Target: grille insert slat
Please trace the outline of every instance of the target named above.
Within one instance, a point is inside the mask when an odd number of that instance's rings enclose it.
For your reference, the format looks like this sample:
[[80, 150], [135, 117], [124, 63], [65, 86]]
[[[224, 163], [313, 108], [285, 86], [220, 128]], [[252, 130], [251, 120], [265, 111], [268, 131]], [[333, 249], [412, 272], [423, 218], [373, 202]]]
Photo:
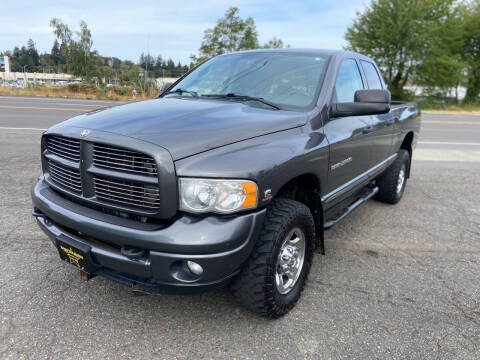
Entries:
[[106, 188], [100, 188], [97, 186], [95, 194], [102, 196], [106, 196], [124, 200], [128, 202], [133, 201], [143, 204], [143, 203], [147, 203], [148, 206], [152, 206], [157, 207], [160, 203], [159, 197], [152, 194], [147, 194], [151, 196], [151, 199], [145, 197], [145, 194], [141, 194], [143, 195], [128, 193], [126, 197], [124, 192], [123, 193]]
[[129, 206], [140, 207], [150, 209], [159, 209], [160, 203], [158, 187], [154, 185], [149, 185], [131, 181], [111, 179], [107, 179], [99, 176], [95, 176], [94, 181], [95, 193], [98, 199], [105, 201], [119, 203]]
[[109, 169], [122, 172], [138, 174], [154, 177], [158, 176], [157, 167], [154, 159], [144, 154], [129, 150], [127, 150], [113, 146], [106, 145], [94, 144], [93, 162], [97, 167]]
[[71, 173], [69, 174], [74, 175], [76, 176], [78, 174], [79, 170], [74, 169], [70, 169], [70, 168], [59, 165], [52, 161], [50, 161], [50, 166], [55, 169], [56, 168], [63, 171], [64, 172]]
[[63, 165], [54, 163], [53, 161], [48, 161], [48, 170], [50, 177], [54, 183], [69, 190], [79, 193], [81, 193], [82, 189], [81, 184], [80, 171], [68, 168]]
[[116, 171], [133, 173], [150, 176], [151, 175], [155, 175], [157, 174], [147, 173], [145, 171], [137, 170], [133, 167], [126, 168], [126, 165], [121, 164], [109, 163], [98, 161], [95, 164], [99, 167], [115, 170]]
[[102, 152], [95, 151], [95, 156], [101, 158], [109, 159], [119, 161], [130, 162], [134, 161], [135, 162], [141, 162], [151, 164], [152, 160], [153, 159], [145, 157], [137, 156], [124, 156], [123, 158], [115, 154], [109, 154]]
[[70, 175], [54, 169], [54, 168], [51, 167], [49, 170], [51, 174], [55, 177], [60, 178], [64, 181], [68, 181], [71, 185], [77, 187], [80, 191], [81, 187], [81, 183], [77, 180], [76, 180], [74, 176]]
[[53, 154], [62, 158], [72, 161], [78, 162], [80, 159], [80, 141], [78, 140], [52, 135], [46, 138], [46, 147], [49, 153]]
[[69, 151], [62, 148], [60, 148], [50, 145], [49, 148], [49, 152], [53, 153], [53, 154], [66, 159], [77, 162], [79, 161], [79, 155], [78, 157], [74, 155]]
[[130, 189], [126, 189], [121, 187], [117, 187], [115, 188], [109, 185], [100, 183], [101, 182], [97, 182], [96, 184], [96, 188], [100, 191], [105, 190], [107, 190], [120, 195], [124, 195], [125, 190], [127, 190], [131, 196], [135, 197], [142, 198], [147, 194], [149, 195], [158, 196], [158, 191], [154, 189], [148, 189], [148, 191], [135, 190], [135, 188]]
[[[144, 188], [143, 184], [141, 183], [134, 183], [139, 185], [126, 184], [123, 184], [121, 180], [111, 179], [107, 179], [103, 177], [96, 177], [97, 182], [98, 181], [102, 181], [100, 182], [110, 184], [112, 185], [120, 188], [121, 190], [126, 189], [130, 189], [143, 190]], [[158, 188], [157, 190], [155, 186], [155, 190], [158, 191]]]
[[97, 191], [97, 197], [108, 197], [108, 201], [114, 201], [129, 205], [140, 206], [154, 209], [158, 207], [159, 203], [160, 202], [151, 202], [153, 203], [148, 202], [148, 203], [141, 199], [135, 199], [130, 197], [126, 197], [117, 195], [114, 195], [109, 192], [103, 192]]
[[49, 142], [55, 145], [59, 145], [64, 147], [69, 148], [73, 150], [77, 150], [79, 146], [79, 142], [62, 141], [60, 141], [56, 138], [54, 137], [50, 137], [49, 140]]
[[137, 158], [141, 160], [149, 161], [153, 160], [150, 157], [143, 155], [139, 153], [122, 153], [107, 151], [102, 150], [102, 149], [97, 146], [95, 148], [95, 153], [101, 155], [107, 155], [122, 158], [122, 157], [130, 159], [131, 158]]

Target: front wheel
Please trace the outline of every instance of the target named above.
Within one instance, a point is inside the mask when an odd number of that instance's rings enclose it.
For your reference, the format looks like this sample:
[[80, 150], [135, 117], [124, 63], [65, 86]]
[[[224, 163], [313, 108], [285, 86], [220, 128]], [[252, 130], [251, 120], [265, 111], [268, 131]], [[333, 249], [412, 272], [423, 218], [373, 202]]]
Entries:
[[377, 199], [386, 203], [395, 204], [401, 200], [405, 189], [410, 162], [410, 156], [408, 150], [400, 149], [397, 157], [387, 170], [378, 178], [376, 183], [379, 187], [379, 191], [377, 195]]
[[298, 300], [305, 284], [310, 269], [314, 251], [315, 241], [315, 228], [313, 218], [308, 207], [296, 201], [281, 198], [274, 200], [268, 209], [261, 233], [248, 262], [232, 285], [232, 290], [239, 303], [250, 310], [267, 317], [279, 317], [291, 310]]

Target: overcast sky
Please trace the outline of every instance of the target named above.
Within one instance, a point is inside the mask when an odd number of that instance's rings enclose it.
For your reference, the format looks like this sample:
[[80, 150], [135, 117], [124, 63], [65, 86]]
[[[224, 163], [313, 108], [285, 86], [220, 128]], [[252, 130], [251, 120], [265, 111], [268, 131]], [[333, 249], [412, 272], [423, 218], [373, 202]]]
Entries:
[[0, 0], [0, 51], [11, 50], [15, 46], [25, 45], [29, 38], [33, 39], [39, 51], [50, 51], [54, 38], [49, 22], [52, 17], [60, 18], [74, 30], [78, 29], [79, 20], [85, 20], [92, 32], [94, 49], [104, 56], [111, 56], [137, 61], [142, 51], [148, 51], [155, 56], [159, 54], [166, 58], [170, 57], [175, 61], [188, 62], [191, 54], [196, 53], [202, 40], [204, 30], [215, 25], [217, 19], [221, 17], [230, 5], [239, 7], [242, 18], [249, 16], [254, 17], [261, 44], [274, 36], [279, 37], [292, 47], [340, 49], [345, 45], [344, 35], [346, 28], [353, 21], [356, 11], [363, 10], [369, 0], [312, 0], [298, 1], [242, 0], [231, 2], [217, 0], [129, 1], [94, 0], [60, 1], [34, 1], [28, 0], [20, 2]]

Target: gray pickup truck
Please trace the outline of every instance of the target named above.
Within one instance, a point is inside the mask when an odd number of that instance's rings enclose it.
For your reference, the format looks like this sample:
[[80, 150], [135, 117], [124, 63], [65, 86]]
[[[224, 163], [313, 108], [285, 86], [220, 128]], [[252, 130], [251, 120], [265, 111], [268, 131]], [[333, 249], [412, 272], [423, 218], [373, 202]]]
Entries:
[[163, 291], [191, 291], [228, 283], [238, 301], [249, 309], [268, 317], [278, 317], [288, 312], [299, 298], [306, 281], [315, 251], [324, 254], [324, 232], [365, 201], [375, 196], [378, 200], [392, 204], [401, 200], [410, 171], [411, 159], [420, 131], [420, 112], [415, 103], [393, 103], [375, 61], [356, 52], [282, 49], [248, 51], [218, 56], [208, 60], [165, 88], [157, 99], [104, 109], [80, 115], [52, 127], [43, 134], [41, 142], [42, 173], [32, 190], [33, 214], [64, 260], [78, 267], [84, 281], [99, 274], [148, 293]]

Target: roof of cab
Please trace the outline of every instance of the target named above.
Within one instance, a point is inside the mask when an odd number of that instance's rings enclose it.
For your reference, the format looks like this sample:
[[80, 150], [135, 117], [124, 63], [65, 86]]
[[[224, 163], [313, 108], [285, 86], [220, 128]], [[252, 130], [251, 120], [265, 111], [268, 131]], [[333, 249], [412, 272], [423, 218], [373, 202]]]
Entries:
[[[302, 54], [306, 55], [333, 56], [341, 58], [349, 57], [353, 57], [366, 59], [373, 60], [367, 56], [352, 51], [340, 50], [323, 49], [301, 48], [272, 48], [270, 49], [261, 49], [247, 50], [236, 52], [234, 53], [249, 53], [262, 52], [283, 53]], [[228, 55], [227, 53], [223, 55]]]

